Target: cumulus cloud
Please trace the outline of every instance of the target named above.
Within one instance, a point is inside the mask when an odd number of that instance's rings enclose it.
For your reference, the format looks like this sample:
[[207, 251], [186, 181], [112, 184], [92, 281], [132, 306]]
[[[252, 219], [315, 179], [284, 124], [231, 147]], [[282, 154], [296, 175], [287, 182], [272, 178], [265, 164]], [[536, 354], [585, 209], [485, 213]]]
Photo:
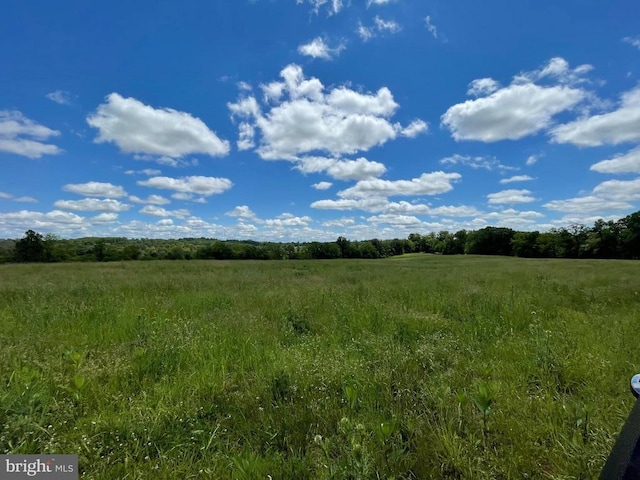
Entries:
[[424, 204], [416, 204], [403, 201], [398, 202], [390, 202], [385, 206], [383, 211], [386, 213], [395, 214], [410, 214], [419, 215], [440, 216], [463, 217], [468, 217], [478, 215], [482, 212], [474, 207], [465, 205], [455, 206], [444, 206], [434, 207]]
[[373, 93], [362, 93], [343, 86], [334, 88], [327, 92], [323, 84], [316, 78], [306, 79], [299, 65], [289, 65], [279, 73], [283, 81], [270, 83], [262, 86], [267, 111], [263, 112], [257, 99], [251, 96], [227, 105], [233, 116], [242, 118], [245, 123], [252, 125], [261, 136], [257, 152], [263, 159], [273, 159], [296, 160], [299, 155], [315, 152], [324, 152], [336, 156], [366, 151], [375, 146], [381, 145], [403, 133], [414, 135], [426, 128], [416, 119], [408, 128], [389, 121], [399, 107], [389, 89], [384, 87]]
[[501, 87], [500, 83], [495, 80], [491, 78], [483, 78], [479, 79], [476, 79], [469, 83], [467, 94], [476, 97], [490, 95]]
[[583, 76], [591, 71], [594, 67], [588, 64], [584, 64], [572, 69], [567, 61], [560, 57], [553, 57], [547, 64], [536, 70], [519, 74], [514, 77], [514, 83], [519, 83], [524, 84], [546, 79], [552, 79], [562, 84], [574, 84], [583, 83], [588, 80]]
[[45, 95], [46, 98], [52, 101], [61, 105], [68, 105], [72, 103], [72, 98], [69, 92], [64, 91], [60, 90], [56, 90]]
[[198, 176], [189, 176], [180, 178], [162, 177], [153, 177], [146, 180], [137, 182], [138, 185], [161, 189], [173, 190], [177, 192], [208, 196], [221, 193], [232, 188], [233, 184], [229, 179], [212, 177]]
[[618, 109], [610, 112], [583, 118], [558, 126], [551, 130], [552, 140], [557, 143], [569, 143], [581, 147], [592, 147], [607, 144], [616, 145], [622, 143], [640, 141], [640, 86], [622, 94]]
[[581, 214], [588, 214], [598, 212], [622, 211], [633, 209], [633, 204], [629, 202], [640, 200], [640, 178], [631, 181], [611, 180], [603, 182], [596, 186], [589, 195], [562, 200], [556, 200], [546, 203], [544, 206], [549, 209], [563, 212]]
[[429, 173], [424, 173], [420, 177], [409, 180], [396, 180], [394, 181], [375, 178], [362, 180], [358, 181], [355, 185], [338, 193], [338, 196], [348, 199], [350, 198], [379, 197], [421, 195], [435, 195], [448, 192], [453, 189], [452, 182], [458, 181], [462, 176], [457, 173], [447, 173], [440, 171]]
[[152, 205], [147, 205], [138, 211], [141, 213], [147, 215], [158, 217], [171, 217], [184, 218], [190, 215], [189, 210], [184, 209], [172, 210], [170, 211], [158, 206]]
[[501, 184], [505, 184], [517, 182], [519, 182], [530, 181], [534, 179], [528, 175], [518, 175], [507, 178], [499, 180]]
[[7, 229], [15, 231], [15, 229], [20, 230], [23, 232], [25, 228], [35, 229], [40, 231], [45, 230], [67, 231], [69, 227], [81, 228], [86, 225], [86, 219], [73, 213], [56, 210], [47, 213], [23, 210], [16, 212], [0, 213], [0, 222]]
[[418, 119], [410, 123], [407, 127], [403, 128], [400, 132], [404, 137], [414, 138], [428, 130], [428, 125], [424, 120]]
[[339, 219], [326, 221], [322, 223], [323, 226], [328, 227], [344, 227], [355, 224], [355, 219], [348, 217], [344, 217]]
[[624, 154], [615, 155], [612, 159], [603, 160], [594, 164], [590, 168], [590, 170], [602, 173], [640, 173], [640, 146]]
[[146, 154], [174, 159], [197, 153], [213, 156], [223, 156], [229, 153], [229, 142], [221, 139], [201, 120], [187, 113], [167, 108], [156, 109], [133, 98], [125, 98], [117, 93], [112, 93], [106, 97], [105, 103], [99, 105], [95, 113], [87, 117], [88, 124], [99, 131], [95, 143], [114, 142], [125, 153]]
[[386, 167], [381, 163], [368, 160], [363, 157], [353, 160], [343, 160], [321, 157], [301, 157], [295, 168], [304, 173], [314, 173], [325, 172], [333, 178], [340, 180], [360, 180], [379, 176], [386, 172]]
[[0, 110], [0, 152], [6, 152], [23, 156], [30, 158], [39, 158], [45, 155], [52, 155], [62, 153], [61, 149], [55, 145], [47, 143], [48, 139], [60, 135], [60, 132], [41, 125], [27, 118], [20, 111], [14, 111]]
[[115, 222], [118, 218], [118, 214], [116, 213], [102, 213], [90, 218], [89, 221], [93, 224], [104, 224], [111, 223]]
[[502, 204], [525, 203], [529, 203], [537, 200], [531, 196], [531, 191], [523, 189], [521, 190], [513, 189], [509, 189], [494, 193], [492, 193], [487, 195], [489, 205], [490, 204]]
[[391, 214], [383, 214], [374, 216], [367, 218], [367, 221], [371, 223], [378, 224], [403, 225], [417, 225], [422, 223], [421, 220], [414, 216]]
[[171, 203], [171, 201], [160, 195], [151, 194], [145, 199], [135, 196], [130, 196], [129, 199], [132, 203], [144, 204], [155, 205], [165, 205]]
[[124, 172], [125, 174], [130, 175], [140, 174], [150, 176], [156, 176], [161, 174], [162, 173], [160, 170], [154, 169], [144, 169], [140, 170], [128, 170]]
[[507, 139], [516, 140], [536, 133], [550, 126], [554, 115], [572, 108], [585, 98], [585, 92], [579, 89], [563, 86], [542, 87], [531, 83], [526, 84], [514, 84], [496, 91], [489, 96], [467, 101], [450, 107], [441, 118], [442, 125], [448, 128], [455, 140], [475, 140], [489, 143]]
[[53, 205], [57, 208], [66, 210], [83, 211], [119, 212], [120, 212], [129, 210], [131, 206], [114, 199], [106, 199], [86, 198], [79, 200], [58, 200]]
[[225, 213], [225, 215], [238, 218], [245, 219], [251, 219], [256, 218], [256, 214], [246, 205], [240, 205], [242, 206], [237, 206], [231, 211]]
[[38, 202], [35, 198], [27, 196], [25, 196], [15, 197], [14, 195], [4, 192], [0, 192], [0, 199], [8, 200], [16, 202], [31, 203], [36, 203]]
[[454, 155], [441, 159], [440, 163], [444, 165], [462, 165], [470, 167], [474, 169], [485, 169], [490, 171], [496, 168], [503, 170], [513, 170], [513, 167], [502, 165], [495, 157], [477, 156], [474, 157], [467, 155], [454, 154]]
[[326, 60], [330, 60], [341, 53], [345, 48], [344, 44], [340, 43], [337, 47], [331, 48], [322, 37], [316, 37], [308, 43], [298, 46], [298, 53], [302, 55]]
[[[539, 69], [529, 72], [524, 72], [514, 77], [512, 83], [508, 86], [500, 88], [498, 82], [490, 78], [476, 79], [469, 84], [468, 94], [479, 97], [450, 107], [441, 118], [442, 125], [448, 128], [455, 140], [475, 140], [489, 143], [507, 139], [516, 140], [536, 133], [552, 126], [553, 117], [562, 112], [573, 108], [586, 99], [592, 97], [587, 91], [574, 85], [587, 81], [584, 77], [593, 67], [589, 65], [580, 65], [572, 70], [564, 59], [556, 57]], [[537, 85], [537, 81], [545, 81], [546, 85]]]
[[63, 190], [81, 195], [93, 197], [116, 198], [125, 197], [127, 194], [123, 187], [114, 185], [109, 183], [96, 182], [92, 181], [82, 184], [68, 184], [63, 186]]
[[535, 164], [539, 159], [542, 155], [530, 155], [525, 162], [527, 166], [531, 166]]
[[326, 190], [330, 188], [333, 184], [330, 182], [319, 182], [317, 183], [312, 185], [312, 189], [313, 188], [317, 190]]
[[386, 198], [376, 197], [372, 197], [370, 198], [364, 198], [356, 199], [352, 198], [330, 199], [321, 200], [313, 202], [310, 206], [313, 208], [323, 210], [360, 210], [372, 212], [381, 211], [385, 208], [388, 203]]
[[267, 226], [274, 227], [306, 226], [312, 221], [311, 217], [307, 216], [300, 217], [289, 214], [283, 214], [278, 217], [279, 218], [262, 220], [260, 222]]

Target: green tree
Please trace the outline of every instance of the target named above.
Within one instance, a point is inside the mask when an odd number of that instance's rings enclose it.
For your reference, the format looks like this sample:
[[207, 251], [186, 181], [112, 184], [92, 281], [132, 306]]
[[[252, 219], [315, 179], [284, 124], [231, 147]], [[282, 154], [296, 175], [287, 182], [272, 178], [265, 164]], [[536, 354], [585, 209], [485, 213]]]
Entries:
[[15, 247], [15, 259], [19, 262], [42, 262], [46, 260], [46, 254], [44, 241], [44, 237], [39, 233], [32, 230], [28, 230], [23, 238], [17, 241]]

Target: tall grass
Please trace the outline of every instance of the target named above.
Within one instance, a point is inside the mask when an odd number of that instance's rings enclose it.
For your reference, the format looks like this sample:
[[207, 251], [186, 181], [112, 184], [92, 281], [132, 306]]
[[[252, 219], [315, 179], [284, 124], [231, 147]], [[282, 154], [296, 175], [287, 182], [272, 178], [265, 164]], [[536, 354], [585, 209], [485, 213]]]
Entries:
[[337, 478], [524, 478], [583, 479], [596, 477], [634, 400], [627, 392], [628, 378], [640, 368], [640, 349], [636, 338], [640, 265], [631, 262], [410, 255], [377, 261], [223, 262], [209, 261], [96, 264], [20, 265], [0, 266], [0, 451], [4, 453], [78, 453], [83, 478]]

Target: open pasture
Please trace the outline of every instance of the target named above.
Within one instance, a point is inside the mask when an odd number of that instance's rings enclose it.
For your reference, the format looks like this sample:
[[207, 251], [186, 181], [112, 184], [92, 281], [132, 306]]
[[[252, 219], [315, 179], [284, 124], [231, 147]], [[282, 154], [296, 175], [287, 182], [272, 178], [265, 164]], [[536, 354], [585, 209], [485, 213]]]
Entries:
[[640, 299], [640, 263], [627, 261], [539, 260], [500, 257], [410, 255], [383, 260], [287, 261], [175, 261], [74, 264], [2, 265], [0, 273], [0, 453], [78, 453], [82, 478], [111, 479], [239, 478], [246, 479], [362, 478], [575, 479], [596, 478], [634, 401], [627, 388], [630, 376], [640, 371], [640, 345], [637, 340]]

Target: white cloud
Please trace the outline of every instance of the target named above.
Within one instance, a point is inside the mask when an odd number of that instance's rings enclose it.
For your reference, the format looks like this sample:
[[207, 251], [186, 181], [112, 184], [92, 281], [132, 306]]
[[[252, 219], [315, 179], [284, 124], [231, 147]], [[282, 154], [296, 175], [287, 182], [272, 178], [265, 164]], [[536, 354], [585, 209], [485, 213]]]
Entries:
[[307, 3], [311, 5], [314, 12], [318, 13], [321, 7], [326, 6], [329, 12], [329, 15], [337, 14], [342, 10], [343, 6], [342, 0], [296, 0], [296, 3], [299, 4]]
[[609, 180], [601, 183], [592, 190], [594, 194], [608, 199], [622, 201], [633, 201], [640, 200], [640, 178], [628, 181], [616, 180]]
[[387, 33], [394, 34], [401, 30], [401, 26], [396, 22], [392, 20], [385, 20], [378, 16], [374, 18], [374, 26], [366, 26], [361, 23], [359, 23], [356, 33], [360, 36], [361, 40], [365, 42], [381, 34]]
[[622, 95], [618, 109], [610, 112], [580, 119], [563, 125], [558, 126], [551, 130], [552, 140], [557, 143], [569, 143], [581, 147], [590, 147], [611, 144], [615, 145], [627, 142], [640, 142], [640, 87], [636, 87]]
[[239, 126], [239, 138], [237, 144], [238, 150], [242, 151], [250, 149], [255, 147], [255, 130], [254, 126], [246, 122], [241, 122]]
[[256, 218], [256, 214], [246, 205], [240, 205], [242, 206], [237, 206], [231, 211], [225, 213], [225, 215], [238, 218], [247, 219], [252, 219]]
[[115, 222], [118, 218], [118, 214], [116, 213], [102, 213], [90, 218], [89, 221], [93, 224], [104, 224], [111, 223]]
[[337, 47], [331, 48], [322, 37], [316, 37], [308, 43], [298, 47], [298, 53], [305, 56], [309, 56], [313, 58], [320, 58], [326, 60], [330, 60], [341, 53], [345, 48], [344, 44], [340, 43]]
[[146, 180], [137, 182], [138, 185], [154, 188], [172, 190], [183, 193], [188, 193], [205, 196], [210, 196], [214, 194], [219, 194], [232, 188], [233, 184], [229, 179], [212, 177], [198, 176], [188, 176], [179, 178], [163, 177], [153, 177]]
[[487, 195], [489, 205], [490, 204], [502, 204], [525, 203], [529, 203], [537, 200], [531, 196], [531, 192], [529, 190], [521, 189], [523, 190], [511, 189], [500, 191], [501, 192], [492, 193]]
[[57, 208], [66, 210], [83, 211], [119, 212], [130, 210], [131, 206], [114, 199], [106, 199], [86, 198], [79, 200], [58, 200], [53, 205]]
[[160, 195], [151, 194], [145, 199], [140, 198], [136, 196], [130, 196], [129, 201], [140, 204], [161, 205], [165, 205], [171, 203], [171, 201]]
[[640, 200], [640, 178], [631, 181], [611, 180], [603, 182], [596, 186], [589, 195], [562, 200], [556, 200], [546, 203], [544, 206], [549, 209], [563, 212], [581, 214], [589, 214], [599, 212], [623, 211], [632, 209], [634, 206], [631, 202]]
[[305, 226], [307, 225], [312, 221], [311, 217], [307, 216], [300, 217], [283, 214], [279, 218], [262, 220], [261, 223], [263, 223], [267, 226], [274, 227]]
[[640, 36], [635, 36], [637, 37], [626, 37], [622, 40], [627, 43], [628, 43], [637, 48], [640, 50]]
[[378, 16], [377, 15], [374, 19], [375, 26], [378, 31], [383, 32], [396, 33], [401, 30], [400, 26], [397, 22], [390, 20], [385, 20]]
[[494, 157], [487, 157], [479, 156], [473, 157], [466, 155], [455, 154], [451, 156], [441, 159], [440, 163], [444, 165], [463, 165], [468, 166], [474, 169], [485, 169], [490, 171], [496, 168], [503, 170], [512, 170], [515, 168], [503, 165]]
[[343, 86], [334, 88], [327, 93], [322, 83], [317, 78], [305, 79], [301, 66], [289, 65], [280, 72], [283, 82], [273, 82], [262, 86], [268, 111], [263, 113], [255, 97], [249, 97], [227, 105], [234, 116], [241, 117], [262, 134], [257, 152], [264, 159], [275, 159], [296, 160], [300, 154], [315, 152], [327, 152], [336, 156], [366, 151], [395, 138], [400, 134], [416, 134], [425, 129], [418, 119], [405, 128], [398, 124], [392, 124], [389, 119], [399, 107], [389, 89], [384, 86], [375, 93], [361, 93]]
[[323, 226], [328, 227], [344, 227], [355, 224], [355, 220], [352, 218], [348, 217], [344, 217], [339, 219], [335, 220], [326, 221], [322, 223]]
[[509, 178], [501, 179], [500, 182], [502, 184], [506, 184], [510, 183], [519, 182], [530, 181], [534, 179], [535, 178], [528, 176], [530, 175], [517, 175]]
[[13, 232], [20, 235], [27, 229], [33, 229], [39, 231], [54, 231], [59, 234], [85, 229], [88, 225], [87, 219], [73, 213], [56, 210], [46, 213], [23, 210], [15, 212], [0, 213], [0, 224], [2, 224], [5, 232]]
[[369, 7], [372, 5], [386, 5], [395, 1], [397, 0], [367, 0], [367, 7]]
[[386, 205], [383, 211], [390, 214], [409, 214], [418, 215], [441, 216], [463, 217], [467, 217], [479, 215], [481, 212], [474, 207], [462, 205], [460, 206], [447, 206], [431, 207], [430, 205], [420, 204], [415, 204], [404, 201], [398, 202], [391, 202]]
[[128, 170], [124, 172], [125, 174], [130, 175], [141, 174], [149, 176], [156, 176], [161, 174], [162, 173], [160, 170], [154, 169], [144, 169], [140, 170]]
[[375, 31], [371, 27], [367, 27], [360, 23], [357, 30], [356, 31], [362, 40], [365, 42], [375, 37], [376, 35]]
[[417, 119], [412, 122], [400, 132], [403, 136], [411, 138], [415, 138], [420, 134], [426, 132], [428, 129], [428, 124], [421, 119]]
[[399, 180], [393, 181], [374, 178], [362, 180], [358, 181], [355, 185], [338, 193], [338, 196], [348, 199], [350, 198], [379, 197], [419, 195], [435, 195], [448, 192], [454, 188], [451, 183], [460, 179], [461, 175], [457, 173], [447, 173], [440, 171], [429, 173], [424, 173], [420, 177], [409, 180]]
[[52, 155], [62, 153], [61, 149], [55, 145], [51, 144], [45, 143], [50, 137], [60, 136], [60, 132], [38, 124], [24, 116], [20, 111], [12, 111], [0, 110], [0, 152], [6, 152], [28, 157], [29, 158], [39, 158], [43, 155]]
[[319, 190], [325, 190], [329, 189], [333, 185], [331, 182], [327, 182], [323, 181], [312, 185], [313, 188]]
[[640, 173], [640, 146], [624, 154], [619, 154], [610, 159], [601, 161], [594, 164], [590, 167], [590, 170], [602, 173]]
[[81, 195], [93, 197], [118, 198], [125, 197], [127, 194], [123, 187], [114, 185], [109, 183], [96, 182], [92, 181], [82, 184], [68, 184], [63, 186], [63, 190]]
[[183, 209], [174, 210], [170, 211], [158, 206], [152, 205], [147, 205], [138, 211], [140, 213], [151, 216], [162, 217], [171, 217], [184, 218], [190, 215], [189, 210]]
[[360, 210], [372, 212], [383, 211], [388, 203], [385, 198], [375, 197], [358, 199], [348, 198], [319, 200], [314, 202], [310, 205], [313, 208], [323, 210]]
[[342, 160], [320, 157], [302, 157], [295, 168], [304, 173], [312, 173], [325, 172], [333, 178], [340, 180], [361, 180], [382, 175], [388, 169], [381, 163], [368, 160], [363, 157], [353, 160]]
[[536, 225], [540, 218], [544, 218], [544, 214], [534, 211], [518, 211], [514, 209], [507, 209], [505, 210], [493, 212], [483, 215], [482, 218], [485, 222], [494, 226], [525, 229], [530, 229]]
[[564, 59], [560, 57], [554, 57], [545, 65], [539, 69], [529, 72], [524, 72], [514, 77], [514, 83], [524, 84], [550, 78], [562, 84], [571, 85], [586, 82], [584, 75], [593, 70], [593, 66], [588, 64], [579, 65], [577, 68], [571, 69], [568, 62]]
[[423, 222], [416, 217], [412, 216], [392, 214], [382, 214], [380, 215], [374, 216], [367, 218], [367, 221], [371, 223], [378, 224], [403, 225], [417, 225]]
[[437, 27], [432, 23], [430, 16], [426, 16], [425, 19], [425, 25], [428, 30], [433, 36], [433, 37], [437, 39], [438, 35], [437, 31]]
[[633, 207], [630, 203], [618, 201], [609, 200], [593, 195], [588, 196], [572, 198], [564, 200], [555, 200], [544, 204], [544, 207], [556, 211], [574, 213], [589, 213], [612, 210], [626, 210]]
[[38, 202], [35, 198], [27, 196], [15, 197], [11, 194], [4, 192], [0, 192], [0, 199], [10, 200], [15, 202], [30, 203], [36, 203]]
[[489, 95], [500, 89], [501, 86], [499, 82], [491, 78], [482, 78], [480, 79], [476, 79], [469, 83], [469, 87], [466, 94], [477, 97]]
[[15, 202], [32, 203], [38, 203], [38, 200], [32, 197], [28, 196], [20, 196], [22, 197], [17, 197], [13, 199]]
[[100, 130], [95, 143], [113, 142], [125, 153], [146, 154], [174, 159], [187, 155], [199, 153], [214, 156], [223, 156], [229, 153], [229, 142], [221, 139], [201, 120], [192, 116], [188, 113], [166, 108], [156, 109], [133, 98], [125, 98], [115, 92], [107, 96], [105, 103], [99, 105], [95, 113], [87, 118], [88, 125]]
[[554, 115], [573, 107], [585, 98], [585, 91], [564, 86], [542, 87], [531, 83], [525, 84], [514, 84], [496, 91], [489, 96], [467, 101], [450, 107], [441, 118], [442, 125], [448, 128], [455, 140], [476, 140], [489, 143], [507, 139], [516, 140], [536, 133], [550, 126]]
[[60, 90], [56, 90], [45, 95], [46, 98], [56, 103], [63, 105], [68, 105], [72, 103], [72, 98], [69, 92], [64, 91]]
[[535, 164], [539, 159], [542, 155], [531, 155], [527, 158], [526, 162], [526, 166], [531, 166]]

